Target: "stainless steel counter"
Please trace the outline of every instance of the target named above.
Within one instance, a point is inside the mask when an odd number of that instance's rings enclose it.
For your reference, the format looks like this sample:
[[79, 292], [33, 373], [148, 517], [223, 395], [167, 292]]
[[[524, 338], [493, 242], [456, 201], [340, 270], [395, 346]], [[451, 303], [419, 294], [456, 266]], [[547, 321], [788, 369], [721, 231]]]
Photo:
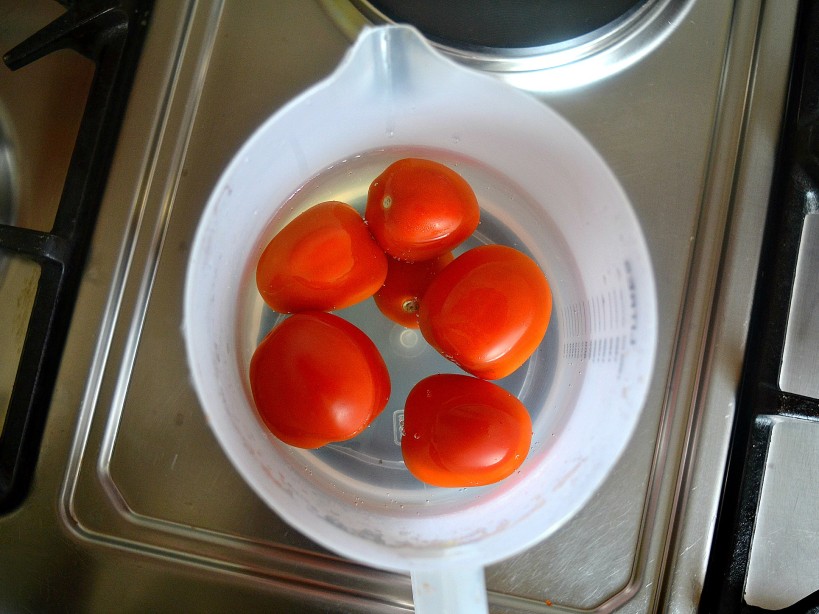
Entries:
[[[223, 167], [256, 126], [289, 99], [331, 71], [350, 44], [345, 2], [278, 0], [274, 3], [157, 2], [78, 302], [31, 496], [19, 511], [0, 519], [0, 607], [10, 611], [232, 611], [236, 610], [382, 612], [411, 610], [409, 579], [340, 560], [289, 528], [262, 504], [232, 469], [207, 427], [188, 378], [180, 330], [182, 289], [189, 246], [202, 208]], [[694, 610], [705, 570], [739, 375], [787, 74], [796, 2], [695, 0], [669, 35], [650, 54], [606, 79], [560, 91], [533, 93], [572, 121], [601, 152], [622, 182], [644, 227], [656, 270], [660, 304], [660, 340], [652, 390], [632, 445], [590, 504], [561, 530], [531, 550], [486, 570], [492, 612]]]

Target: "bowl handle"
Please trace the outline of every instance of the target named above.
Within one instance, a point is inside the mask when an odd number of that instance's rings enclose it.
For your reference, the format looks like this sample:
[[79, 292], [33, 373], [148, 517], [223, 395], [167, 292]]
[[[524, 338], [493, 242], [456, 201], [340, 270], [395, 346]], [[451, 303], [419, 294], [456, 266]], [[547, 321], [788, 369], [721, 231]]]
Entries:
[[416, 614], [488, 614], [488, 606], [484, 574], [483, 568], [470, 568], [450, 568], [417, 570], [411, 571], [412, 590]]

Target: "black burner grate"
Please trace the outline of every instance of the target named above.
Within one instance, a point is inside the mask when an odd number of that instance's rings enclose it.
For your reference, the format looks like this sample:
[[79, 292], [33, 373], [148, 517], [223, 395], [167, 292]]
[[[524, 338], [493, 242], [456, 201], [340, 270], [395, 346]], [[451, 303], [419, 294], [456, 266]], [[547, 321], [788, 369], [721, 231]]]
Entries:
[[[781, 391], [778, 383], [794, 277], [808, 195], [819, 192], [819, 19], [819, 1], [803, 0], [800, 5], [787, 110], [768, 213], [743, 375], [720, 509], [700, 608], [700, 612], [752, 614], [766, 611], [747, 605], [742, 598], [771, 431], [771, 414], [819, 420], [819, 401]], [[779, 612], [795, 613], [819, 612], [819, 591]]]
[[91, 59], [96, 67], [53, 226], [48, 232], [0, 224], [0, 249], [36, 262], [41, 269], [38, 285], [0, 439], [0, 512], [10, 511], [22, 502], [30, 486], [49, 406], [81, 276], [124, 112], [152, 9], [153, 0], [63, 0], [66, 11], [57, 19], [7, 53], [3, 58], [9, 69], [16, 70], [56, 50], [70, 48]]

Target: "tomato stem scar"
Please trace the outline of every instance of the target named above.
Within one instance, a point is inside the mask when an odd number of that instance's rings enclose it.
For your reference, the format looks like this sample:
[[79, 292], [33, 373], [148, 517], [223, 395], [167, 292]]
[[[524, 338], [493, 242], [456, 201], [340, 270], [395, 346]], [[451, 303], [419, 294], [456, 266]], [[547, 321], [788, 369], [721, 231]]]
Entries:
[[402, 309], [407, 313], [416, 313], [419, 308], [419, 302], [415, 299], [409, 299], [404, 301], [402, 305]]

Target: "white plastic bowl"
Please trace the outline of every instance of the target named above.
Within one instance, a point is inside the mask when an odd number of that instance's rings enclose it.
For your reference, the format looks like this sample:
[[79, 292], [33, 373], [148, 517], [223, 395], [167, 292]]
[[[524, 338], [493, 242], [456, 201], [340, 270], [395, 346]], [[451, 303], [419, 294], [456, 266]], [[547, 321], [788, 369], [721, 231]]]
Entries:
[[[259, 128], [228, 166], [208, 202], [194, 241], [186, 279], [184, 332], [193, 380], [210, 426], [238, 472], [275, 512], [304, 534], [333, 551], [375, 567], [411, 572], [417, 610], [475, 612], [487, 609], [482, 567], [522, 551], [550, 534], [576, 513], [599, 487], [627, 445], [644, 403], [652, 373], [656, 342], [656, 293], [648, 251], [637, 220], [621, 187], [600, 156], [575, 129], [548, 107], [526, 94], [443, 58], [411, 27], [391, 26], [365, 30], [334, 74], [286, 105]], [[416, 482], [402, 466], [398, 444], [401, 406], [408, 386], [430, 372], [457, 369], [427, 349], [423, 340], [395, 328], [366, 303], [344, 314], [368, 331], [385, 354], [393, 379], [393, 397], [387, 410], [369, 430], [348, 444], [311, 451], [290, 448], [269, 435], [255, 412], [247, 378], [249, 360], [258, 338], [276, 317], [263, 309], [253, 281], [255, 264], [270, 235], [300, 211], [322, 199], [340, 199], [362, 208], [362, 187], [391, 161], [405, 155], [425, 155], [452, 165], [470, 181], [481, 202], [483, 221], [472, 243], [503, 242], [528, 252], [550, 279], [555, 300], [550, 329], [540, 349], [518, 372], [499, 382], [522, 399], [533, 416], [533, 449], [519, 471], [497, 485], [471, 489], [438, 489]]]

